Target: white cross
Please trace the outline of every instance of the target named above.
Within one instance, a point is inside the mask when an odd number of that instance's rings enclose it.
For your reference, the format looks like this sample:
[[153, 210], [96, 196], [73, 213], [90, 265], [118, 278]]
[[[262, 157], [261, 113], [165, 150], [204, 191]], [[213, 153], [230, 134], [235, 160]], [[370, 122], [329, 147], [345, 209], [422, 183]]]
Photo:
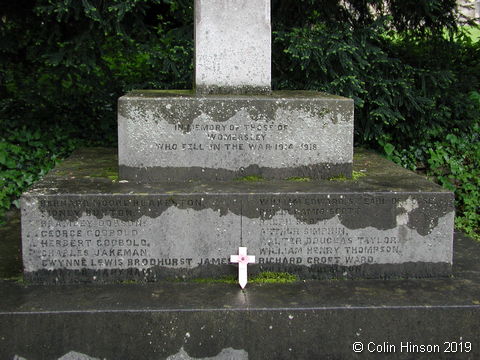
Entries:
[[251, 263], [255, 263], [255, 256], [251, 256], [247, 255], [247, 247], [239, 247], [239, 255], [231, 255], [230, 260], [231, 263], [238, 263], [238, 277], [239, 283], [242, 289], [246, 286], [247, 282], [247, 264]]

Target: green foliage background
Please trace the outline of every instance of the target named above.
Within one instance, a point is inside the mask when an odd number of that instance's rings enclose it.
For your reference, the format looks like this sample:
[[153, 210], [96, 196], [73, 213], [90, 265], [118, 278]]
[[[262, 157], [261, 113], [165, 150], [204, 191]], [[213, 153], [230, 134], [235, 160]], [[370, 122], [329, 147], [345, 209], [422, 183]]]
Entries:
[[[455, 191], [457, 200], [457, 226], [471, 234], [480, 234], [479, 195], [480, 129], [480, 44], [464, 28], [457, 25], [454, 0], [323, 0], [272, 0], [273, 51], [273, 86], [277, 89], [314, 89], [351, 97], [355, 100], [355, 144], [378, 149], [395, 162], [433, 177], [444, 186]], [[191, 89], [193, 69], [193, 0], [18, 0], [0, 4], [0, 195], [0, 212], [16, 203], [19, 194], [78, 146], [93, 145], [112, 146], [116, 144], [116, 100], [127, 91], [134, 88]]]

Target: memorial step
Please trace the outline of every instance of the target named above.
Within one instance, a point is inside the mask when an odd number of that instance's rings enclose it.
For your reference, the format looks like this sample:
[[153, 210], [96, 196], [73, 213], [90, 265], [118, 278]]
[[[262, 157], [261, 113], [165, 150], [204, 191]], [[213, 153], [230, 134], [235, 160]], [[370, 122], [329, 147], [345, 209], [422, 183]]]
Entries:
[[31, 282], [111, 282], [126, 280], [150, 281], [175, 278], [216, 277], [236, 273], [236, 268], [229, 261], [231, 255], [237, 254], [239, 247], [247, 247], [249, 255], [256, 256], [256, 264], [248, 264], [248, 272], [254, 274], [264, 271], [277, 271], [297, 274], [302, 278], [381, 278], [447, 276], [451, 274], [454, 209], [453, 194], [412, 172], [406, 170], [373, 153], [357, 149], [354, 164], [354, 178], [311, 181], [305, 178], [250, 182], [250, 178], [220, 183], [195, 182], [143, 184], [121, 181], [116, 178], [116, 162], [115, 149], [93, 149], [80, 150], [22, 196], [22, 234], [25, 277]]
[[307, 281], [284, 284], [249, 284], [244, 291], [234, 284], [208, 284], [168, 282], [149, 284], [35, 286], [0, 281], [0, 359], [59, 359], [66, 360], [117, 359], [168, 360], [187, 359], [348, 359], [352, 358], [373, 359], [480, 359], [480, 264], [480, 243], [456, 233], [453, 273], [454, 277], [438, 279]]

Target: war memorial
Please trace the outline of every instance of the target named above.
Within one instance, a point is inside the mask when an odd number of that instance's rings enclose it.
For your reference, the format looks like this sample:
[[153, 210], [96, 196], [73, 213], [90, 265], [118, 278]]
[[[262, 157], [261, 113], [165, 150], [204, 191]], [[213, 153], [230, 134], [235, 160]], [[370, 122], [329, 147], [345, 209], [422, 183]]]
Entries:
[[[271, 45], [270, 0], [195, 0], [195, 82], [193, 90], [136, 90], [118, 100], [118, 149], [80, 149], [21, 196], [21, 231], [24, 277], [29, 286], [4, 285], [6, 295], [0, 302], [0, 353], [2, 358], [33, 359], [300, 359], [381, 358], [387, 351], [399, 358], [451, 358], [445, 347], [455, 343], [458, 358], [472, 359], [479, 340], [479, 267], [468, 255], [462, 255], [458, 271], [454, 262], [454, 198], [451, 192], [369, 151], [353, 147], [354, 105], [352, 99], [311, 91], [276, 91], [271, 88]], [[293, 283], [247, 284], [249, 277], [267, 272], [293, 274], [299, 280]], [[471, 254], [480, 249], [457, 234], [458, 249]], [[240, 286], [220, 280], [238, 274]], [[430, 351], [421, 351], [420, 345], [431, 345]]]

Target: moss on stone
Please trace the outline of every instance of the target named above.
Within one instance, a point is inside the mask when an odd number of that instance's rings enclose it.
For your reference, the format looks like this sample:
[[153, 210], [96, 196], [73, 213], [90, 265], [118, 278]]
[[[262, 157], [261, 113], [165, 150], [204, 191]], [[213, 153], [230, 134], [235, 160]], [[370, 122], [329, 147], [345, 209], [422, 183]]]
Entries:
[[341, 175], [339, 176], [334, 177], [327, 179], [330, 181], [347, 181], [352, 179], [350, 178], [348, 178], [343, 175]]
[[366, 176], [366, 173], [358, 171], [354, 171], [356, 170], [352, 171], [352, 180], [357, 180], [362, 177]]
[[14, 282], [20, 284], [26, 284], [26, 282], [24, 278], [23, 274], [18, 275], [1, 279], [5, 281]]
[[298, 277], [295, 275], [289, 273], [281, 272], [263, 272], [250, 279], [251, 284], [252, 283], [291, 283], [297, 281], [298, 281]]
[[141, 282], [134, 280], [133, 280], [123, 280], [118, 283], [123, 284], [137, 284]]
[[[256, 275], [249, 277], [248, 282], [249, 283], [290, 283], [298, 281], [298, 276], [283, 272], [270, 272], [262, 272]], [[219, 283], [234, 284], [238, 283], [237, 277], [233, 275], [228, 275], [218, 278], [198, 278], [190, 280], [191, 282], [198, 283]]]
[[366, 176], [367, 175], [363, 172], [356, 171], [352, 171], [352, 177], [350, 178], [348, 178], [343, 175], [337, 176], [338, 177], [333, 177], [328, 180], [332, 181], [355, 181], [362, 177]]
[[300, 182], [310, 182], [312, 179], [309, 177], [291, 177], [286, 179], [287, 181]]
[[250, 175], [248, 176], [241, 177], [234, 179], [234, 181], [245, 182], [257, 182], [266, 180], [262, 176], [254, 175]]
[[198, 283], [220, 283], [233, 284], [237, 282], [238, 281], [235, 277], [231, 275], [226, 275], [228, 276], [223, 276], [219, 278], [196, 278], [191, 280], [191, 282]]
[[116, 169], [109, 167], [108, 167], [97, 173], [91, 173], [87, 176], [85, 177], [90, 178], [107, 178], [111, 180], [112, 181], [118, 181], [118, 171], [116, 171]]

